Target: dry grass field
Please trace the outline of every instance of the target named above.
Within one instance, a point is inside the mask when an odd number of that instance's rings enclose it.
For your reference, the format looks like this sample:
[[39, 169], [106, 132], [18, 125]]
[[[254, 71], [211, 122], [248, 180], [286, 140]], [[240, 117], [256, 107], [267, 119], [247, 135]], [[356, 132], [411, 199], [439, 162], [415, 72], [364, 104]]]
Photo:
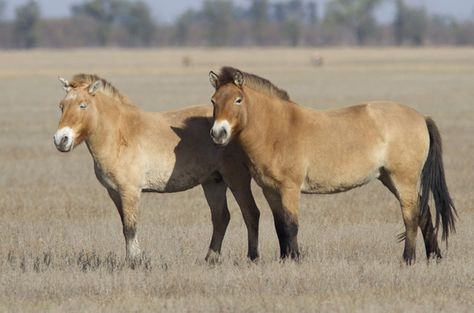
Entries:
[[[318, 49], [325, 61], [322, 67], [312, 67], [310, 61], [313, 50], [269, 49], [241, 50], [236, 49], [198, 50], [95, 50], [0, 52], [0, 312], [331, 312], [472, 312], [474, 303], [474, 49], [347, 49]], [[211, 233], [210, 213], [200, 188], [174, 194], [145, 194], [140, 205], [139, 237], [147, 259], [138, 269], [132, 270], [124, 266], [124, 246], [119, 217], [105, 190], [95, 179], [91, 158], [84, 144], [67, 155], [55, 150], [52, 139], [59, 117], [58, 103], [64, 94], [55, 76], [71, 77], [76, 72], [94, 72], [106, 78], [144, 109], [156, 111], [209, 102], [212, 90], [207, 77], [208, 71], [229, 64], [260, 74], [287, 90], [297, 103], [315, 108], [339, 107], [375, 99], [390, 99], [405, 103], [432, 117], [438, 124], [444, 140], [444, 158], [448, 184], [459, 213], [457, 233], [450, 238], [448, 251], [442, 246], [444, 257], [440, 263], [425, 261], [421, 233], [418, 239], [417, 263], [409, 268], [401, 263], [403, 246], [395, 238], [403, 229], [400, 210], [394, 197], [378, 181], [344, 194], [302, 196], [300, 237], [303, 257], [299, 263], [279, 261], [277, 239], [270, 210], [257, 186], [253, 189], [261, 212], [260, 261], [256, 264], [246, 261], [247, 232], [235, 200], [230, 200], [231, 220], [223, 246], [222, 263], [211, 266], [204, 262]], [[183, 57], [190, 57], [192, 64], [186, 68], [182, 65]]]

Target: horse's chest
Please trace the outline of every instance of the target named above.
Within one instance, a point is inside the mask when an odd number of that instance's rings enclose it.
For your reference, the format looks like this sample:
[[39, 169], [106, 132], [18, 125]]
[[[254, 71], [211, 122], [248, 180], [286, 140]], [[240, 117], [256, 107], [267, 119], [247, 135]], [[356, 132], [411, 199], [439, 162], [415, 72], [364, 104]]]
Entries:
[[279, 181], [276, 176], [270, 168], [263, 166], [259, 166], [254, 164], [250, 164], [249, 168], [252, 177], [259, 186], [263, 187], [278, 188], [279, 184]]
[[117, 184], [116, 184], [114, 176], [110, 171], [108, 171], [95, 162], [94, 165], [94, 170], [97, 178], [102, 185], [108, 189], [118, 190]]

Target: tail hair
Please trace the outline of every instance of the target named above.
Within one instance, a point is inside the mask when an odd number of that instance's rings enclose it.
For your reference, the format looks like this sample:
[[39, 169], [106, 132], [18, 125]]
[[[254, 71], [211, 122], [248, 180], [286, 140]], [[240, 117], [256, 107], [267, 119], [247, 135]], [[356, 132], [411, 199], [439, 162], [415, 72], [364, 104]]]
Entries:
[[454, 203], [449, 193], [445, 178], [442, 156], [442, 147], [441, 136], [435, 122], [427, 116], [426, 121], [430, 139], [429, 153], [421, 174], [420, 199], [421, 214], [425, 215], [429, 209], [430, 190], [432, 192], [436, 210], [435, 236], [437, 236], [440, 224], [442, 225], [442, 239], [446, 241], [446, 246], [448, 246], [448, 238], [450, 233], [456, 233], [455, 225], [457, 213]]

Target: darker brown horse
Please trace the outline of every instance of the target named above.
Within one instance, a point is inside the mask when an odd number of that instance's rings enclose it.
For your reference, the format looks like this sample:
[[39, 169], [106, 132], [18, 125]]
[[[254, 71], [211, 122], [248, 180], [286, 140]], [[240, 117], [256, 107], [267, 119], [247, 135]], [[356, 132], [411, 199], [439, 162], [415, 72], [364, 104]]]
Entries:
[[[441, 137], [434, 121], [408, 107], [392, 102], [371, 102], [346, 108], [322, 111], [305, 108], [292, 102], [285, 91], [278, 88], [266, 79], [225, 66], [219, 75], [210, 72], [210, 80], [216, 90], [212, 98], [214, 109], [214, 124], [210, 135], [217, 144], [226, 145], [234, 140], [240, 144], [247, 155], [252, 176], [261, 187], [271, 207], [280, 244], [281, 257], [297, 258], [299, 254], [297, 239], [300, 192], [322, 194], [342, 192], [365, 184], [374, 179], [379, 179], [399, 200], [406, 231], [402, 237], [405, 241], [403, 257], [408, 265], [415, 260], [415, 247], [418, 226], [422, 229], [427, 257], [441, 257], [436, 235], [441, 221], [443, 231], [443, 239], [447, 239], [451, 230], [455, 230], [455, 209], [447, 188], [442, 160]], [[436, 208], [436, 224], [433, 228], [428, 201], [431, 190]]]

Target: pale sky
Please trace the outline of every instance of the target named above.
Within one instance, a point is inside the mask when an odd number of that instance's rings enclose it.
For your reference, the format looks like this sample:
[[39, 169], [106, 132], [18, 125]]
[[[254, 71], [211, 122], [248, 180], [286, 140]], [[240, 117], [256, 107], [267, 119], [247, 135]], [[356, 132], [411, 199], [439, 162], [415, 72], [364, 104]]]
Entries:
[[[424, 5], [430, 13], [434, 13], [451, 15], [463, 19], [470, 19], [474, 18], [474, 0], [405, 0], [407, 4], [420, 5]], [[172, 21], [181, 13], [189, 8], [199, 8], [204, 0], [144, 0], [149, 4], [152, 9], [152, 14], [155, 19], [162, 22], [168, 22]], [[40, 5], [42, 15], [46, 17], [60, 17], [69, 16], [71, 4], [84, 2], [80, 0], [36, 0]], [[11, 20], [14, 16], [14, 8], [20, 4], [24, 4], [28, 0], [6, 0], [7, 5], [5, 17]], [[377, 12], [377, 16], [380, 20], [387, 21], [391, 20], [393, 16], [393, 7], [387, 4]], [[324, 5], [328, 0], [312, 0], [319, 4], [320, 11], [324, 11]], [[234, 4], [244, 5], [248, 5], [250, 0], [233, 0]]]

